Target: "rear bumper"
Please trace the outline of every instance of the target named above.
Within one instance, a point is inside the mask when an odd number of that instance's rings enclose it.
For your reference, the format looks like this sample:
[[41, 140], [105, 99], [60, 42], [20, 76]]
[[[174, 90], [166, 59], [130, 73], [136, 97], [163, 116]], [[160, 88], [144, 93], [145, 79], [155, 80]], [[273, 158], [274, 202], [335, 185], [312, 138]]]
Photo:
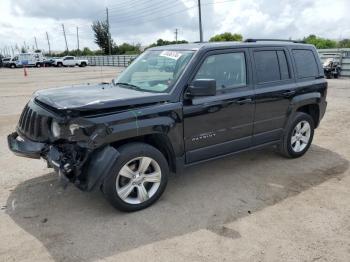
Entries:
[[9, 149], [15, 154], [15, 155], [23, 157], [38, 159], [41, 157], [42, 153], [46, 146], [47, 145], [43, 143], [35, 142], [31, 141], [19, 136], [17, 132], [15, 132], [7, 136], [8, 144]]

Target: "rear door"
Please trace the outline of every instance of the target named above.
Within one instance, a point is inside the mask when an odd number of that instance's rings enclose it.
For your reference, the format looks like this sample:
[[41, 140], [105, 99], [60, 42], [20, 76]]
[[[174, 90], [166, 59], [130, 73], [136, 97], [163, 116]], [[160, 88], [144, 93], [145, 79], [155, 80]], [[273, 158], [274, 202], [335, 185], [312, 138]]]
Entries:
[[256, 107], [254, 119], [254, 124], [253, 145], [257, 145], [275, 141], [280, 139], [287, 119], [289, 105], [296, 92], [296, 83], [292, 76], [294, 75], [290, 56], [288, 49], [283, 47], [268, 47], [264, 48], [254, 48], [250, 49], [251, 54], [254, 66], [255, 97]]

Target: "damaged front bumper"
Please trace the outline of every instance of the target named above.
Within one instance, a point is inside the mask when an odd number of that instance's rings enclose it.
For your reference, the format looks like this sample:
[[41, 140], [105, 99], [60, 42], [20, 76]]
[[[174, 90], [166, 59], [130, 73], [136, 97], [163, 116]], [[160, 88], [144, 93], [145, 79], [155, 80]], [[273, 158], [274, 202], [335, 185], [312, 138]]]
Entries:
[[92, 150], [82, 148], [75, 144], [69, 143], [57, 145], [32, 141], [25, 138], [20, 135], [16, 132], [8, 135], [8, 147], [15, 155], [23, 157], [39, 159], [42, 158], [47, 161], [48, 167], [54, 169], [59, 175], [61, 181], [65, 184], [69, 181], [75, 184], [80, 189], [84, 191], [91, 191], [95, 186], [103, 181], [104, 177], [109, 173], [112, 168], [115, 161], [119, 155], [119, 152], [113, 147], [108, 145]]
[[15, 133], [9, 134], [7, 139], [8, 141], [8, 146], [9, 148], [15, 155], [30, 158], [39, 159], [41, 156], [41, 154], [44, 149], [46, 145], [45, 143], [35, 142], [29, 140], [19, 136], [17, 132], [13, 132]]

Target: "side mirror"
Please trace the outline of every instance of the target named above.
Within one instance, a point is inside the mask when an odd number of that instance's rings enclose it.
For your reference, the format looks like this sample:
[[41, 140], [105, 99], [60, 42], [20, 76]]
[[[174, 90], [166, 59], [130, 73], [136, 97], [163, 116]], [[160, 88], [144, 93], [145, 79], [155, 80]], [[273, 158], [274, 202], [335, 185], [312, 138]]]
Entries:
[[193, 97], [200, 96], [212, 96], [216, 95], [216, 80], [212, 79], [195, 79], [190, 85], [187, 90], [188, 95]]

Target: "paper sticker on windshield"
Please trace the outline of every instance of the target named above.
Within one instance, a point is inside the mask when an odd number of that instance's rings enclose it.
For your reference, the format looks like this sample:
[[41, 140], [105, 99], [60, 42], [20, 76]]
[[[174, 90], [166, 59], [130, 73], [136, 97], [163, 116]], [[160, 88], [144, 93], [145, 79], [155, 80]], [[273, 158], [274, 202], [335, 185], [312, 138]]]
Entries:
[[171, 59], [178, 60], [182, 55], [181, 53], [174, 51], [162, 51], [160, 54], [160, 56], [169, 58]]

